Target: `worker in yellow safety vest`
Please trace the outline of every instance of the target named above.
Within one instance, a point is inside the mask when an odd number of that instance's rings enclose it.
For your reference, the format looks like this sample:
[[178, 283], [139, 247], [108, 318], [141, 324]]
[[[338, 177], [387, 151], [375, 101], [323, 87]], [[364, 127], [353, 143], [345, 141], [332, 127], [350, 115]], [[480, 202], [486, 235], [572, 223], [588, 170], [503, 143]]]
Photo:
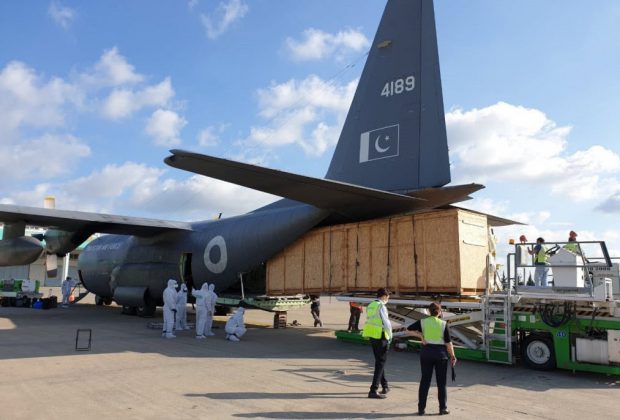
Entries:
[[[368, 396], [368, 398], [384, 399], [390, 390], [384, 372], [388, 349], [392, 338], [392, 328], [388, 316], [386, 305], [390, 296], [389, 290], [382, 288], [377, 291], [377, 299], [369, 304], [367, 308], [367, 316], [362, 335], [370, 340], [372, 347], [375, 360], [375, 365], [373, 379]], [[381, 393], [377, 392], [380, 383], [382, 387]]]
[[563, 248], [577, 255], [582, 255], [581, 249], [576, 239], [578, 235], [577, 234], [576, 232], [571, 230], [569, 233], [568, 243], [563, 246]]
[[438, 390], [439, 410], [439, 414], [444, 415], [449, 413], [447, 406], [447, 399], [446, 380], [448, 361], [449, 359], [453, 367], [456, 360], [448, 326], [446, 321], [440, 319], [442, 312], [441, 305], [435, 302], [431, 302], [428, 309], [431, 316], [416, 322], [407, 327], [407, 331], [408, 335], [417, 337], [421, 339], [423, 346], [420, 355], [421, 371], [422, 375], [419, 386], [418, 415], [425, 415], [426, 403], [432, 377], [433, 369], [436, 374], [436, 381]]
[[545, 242], [544, 238], [540, 237], [536, 240], [536, 244], [532, 250], [528, 250], [529, 253], [534, 256], [534, 263], [535, 269], [534, 280], [536, 286], [547, 286], [547, 277], [549, 269], [547, 265], [549, 256], [547, 253], [547, 249], [544, 244]]

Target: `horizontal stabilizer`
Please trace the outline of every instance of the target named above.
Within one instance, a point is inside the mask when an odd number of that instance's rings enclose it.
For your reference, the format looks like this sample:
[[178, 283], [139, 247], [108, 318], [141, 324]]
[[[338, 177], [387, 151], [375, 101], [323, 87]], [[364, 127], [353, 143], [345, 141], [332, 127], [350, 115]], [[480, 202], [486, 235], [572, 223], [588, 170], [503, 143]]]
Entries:
[[470, 200], [469, 194], [471, 194], [479, 190], [484, 188], [484, 186], [480, 184], [473, 184], [458, 185], [436, 188], [429, 188], [417, 190], [407, 193], [407, 195], [425, 200], [430, 208], [435, 208], [459, 202]]
[[331, 180], [315, 178], [210, 156], [179, 150], [171, 150], [172, 155], [165, 159], [165, 163], [173, 167], [214, 178], [296, 201], [306, 203], [322, 209], [340, 212], [352, 208], [361, 207], [372, 209], [373, 213], [385, 214], [409, 211], [427, 207], [425, 199], [373, 189]]

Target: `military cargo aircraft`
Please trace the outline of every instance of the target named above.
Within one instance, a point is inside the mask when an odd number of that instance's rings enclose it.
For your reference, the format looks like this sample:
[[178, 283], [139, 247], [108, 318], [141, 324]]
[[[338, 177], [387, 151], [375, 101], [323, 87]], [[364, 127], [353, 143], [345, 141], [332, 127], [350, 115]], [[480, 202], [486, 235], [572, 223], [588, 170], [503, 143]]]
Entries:
[[[79, 256], [78, 271], [82, 284], [99, 299], [138, 309], [141, 315], [150, 315], [162, 301], [162, 293], [170, 277], [187, 283], [189, 287], [198, 288], [205, 282], [214, 283], [218, 292], [240, 281], [237, 275], [249, 271], [267, 260], [313, 227], [431, 209], [468, 199], [469, 194], [484, 187], [476, 184], [445, 187], [451, 181], [433, 6], [432, 0], [388, 0], [332, 159], [324, 180], [181, 150], [173, 150], [164, 161], [170, 166], [279, 196], [283, 199], [243, 215], [224, 219], [185, 223], [82, 212], [7, 205], [0, 205], [0, 219], [5, 225], [3, 239], [0, 243], [0, 265], [20, 265], [32, 263], [44, 252], [51, 256], [67, 254], [96, 232], [105, 234], [89, 243]], [[28, 225], [47, 227], [46, 233], [38, 238], [26, 237], [24, 228]]]

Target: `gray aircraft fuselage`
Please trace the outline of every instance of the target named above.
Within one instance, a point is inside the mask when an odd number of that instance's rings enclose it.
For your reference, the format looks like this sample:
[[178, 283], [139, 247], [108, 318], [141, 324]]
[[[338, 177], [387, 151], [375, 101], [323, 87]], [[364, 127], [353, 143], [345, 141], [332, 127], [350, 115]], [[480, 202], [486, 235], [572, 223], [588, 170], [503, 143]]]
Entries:
[[[270, 257], [326, 217], [327, 212], [305, 204], [295, 204], [291, 202], [292, 206], [258, 211], [227, 219], [199, 222], [195, 224], [192, 232], [168, 232], [149, 238], [121, 235], [104, 235], [90, 242], [79, 256], [78, 266], [85, 288], [103, 298], [112, 298], [117, 288], [148, 288], [148, 299], [150, 303], [160, 305], [163, 291], [169, 279], [191, 282], [191, 287], [198, 288], [205, 282], [214, 283], [217, 290], [225, 290], [238, 280], [238, 275], [249, 271]], [[179, 278], [184, 271], [184, 278]]]

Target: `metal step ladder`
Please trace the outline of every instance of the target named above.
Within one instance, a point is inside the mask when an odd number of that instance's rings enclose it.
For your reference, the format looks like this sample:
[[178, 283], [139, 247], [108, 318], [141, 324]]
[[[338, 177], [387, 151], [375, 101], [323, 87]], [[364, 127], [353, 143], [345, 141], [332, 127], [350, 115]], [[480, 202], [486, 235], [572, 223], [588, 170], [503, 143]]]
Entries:
[[484, 345], [486, 352], [486, 359], [490, 362], [505, 364], [513, 364], [512, 344], [513, 340], [512, 333], [512, 309], [510, 292], [505, 293], [496, 293], [488, 294], [483, 297], [483, 308], [484, 313], [483, 324], [483, 333]]

